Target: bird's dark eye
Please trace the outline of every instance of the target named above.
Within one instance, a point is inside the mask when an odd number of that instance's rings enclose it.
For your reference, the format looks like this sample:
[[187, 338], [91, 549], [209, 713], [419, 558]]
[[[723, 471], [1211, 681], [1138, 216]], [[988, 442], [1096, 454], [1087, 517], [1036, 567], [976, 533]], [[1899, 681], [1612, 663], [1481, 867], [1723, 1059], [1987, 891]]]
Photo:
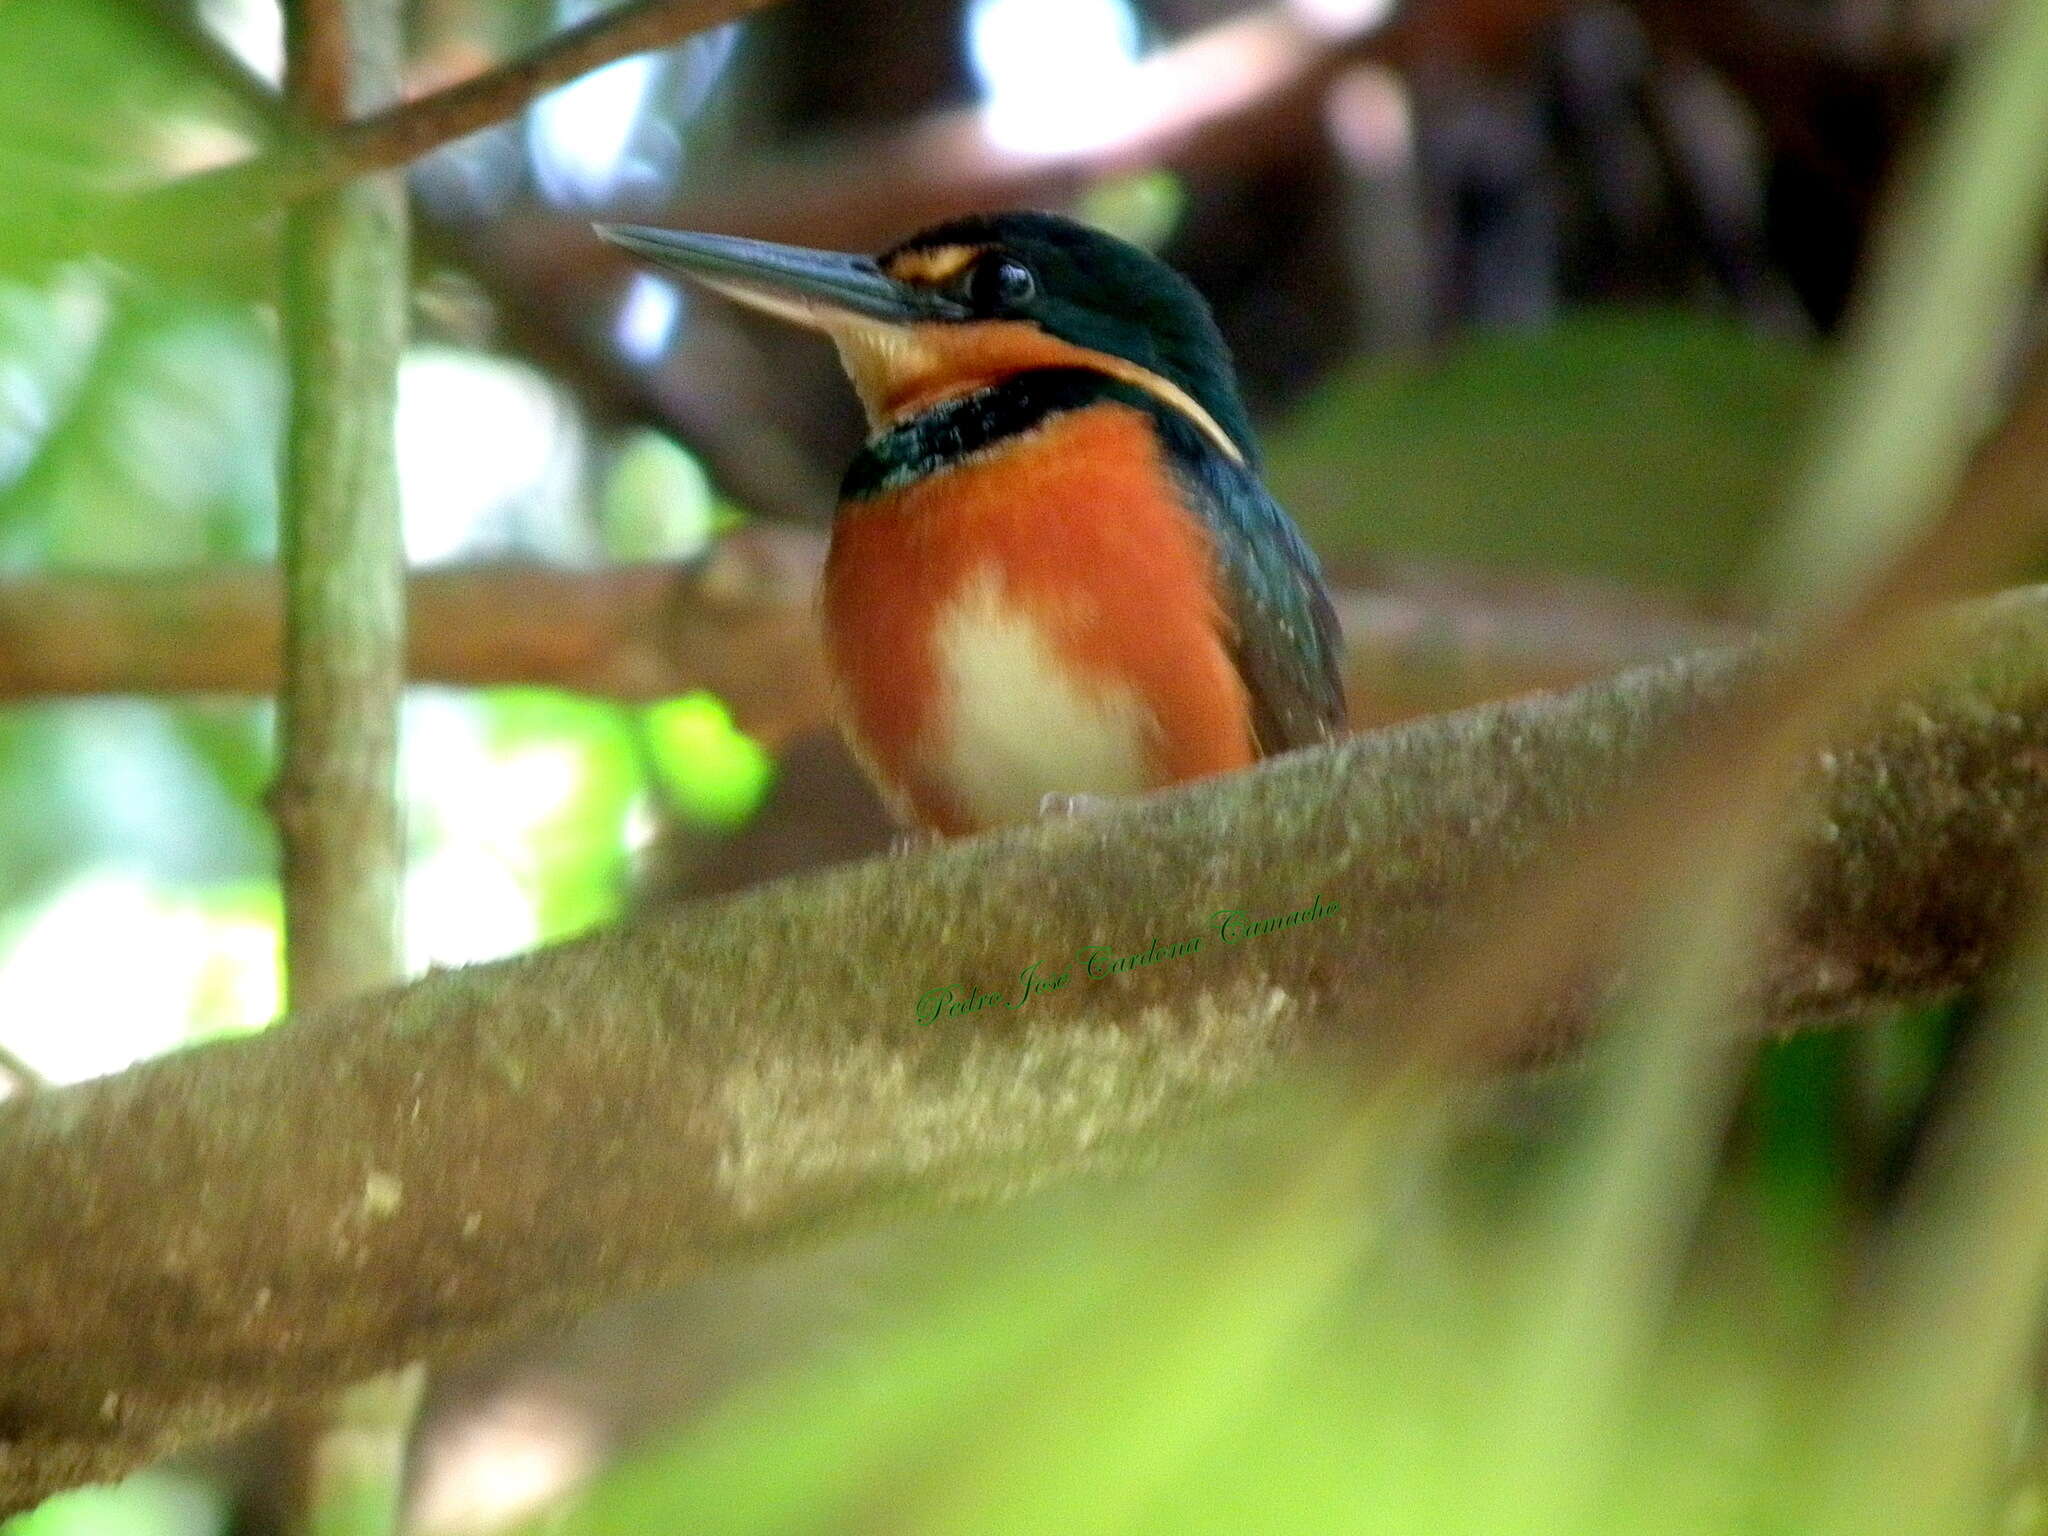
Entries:
[[979, 313], [991, 313], [1020, 306], [1028, 302], [1036, 293], [1036, 280], [1030, 269], [1010, 257], [994, 256], [977, 261], [965, 276], [964, 295], [971, 307]]

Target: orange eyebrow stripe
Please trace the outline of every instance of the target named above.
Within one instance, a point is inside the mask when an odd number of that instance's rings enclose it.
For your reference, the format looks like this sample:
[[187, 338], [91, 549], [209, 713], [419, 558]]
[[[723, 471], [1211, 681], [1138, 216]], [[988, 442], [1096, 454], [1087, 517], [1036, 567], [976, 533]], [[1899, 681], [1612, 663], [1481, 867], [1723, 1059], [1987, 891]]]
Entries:
[[955, 277], [988, 248], [983, 246], [949, 245], [905, 252], [890, 259], [885, 268], [886, 274], [897, 281], [930, 285], [942, 284]]

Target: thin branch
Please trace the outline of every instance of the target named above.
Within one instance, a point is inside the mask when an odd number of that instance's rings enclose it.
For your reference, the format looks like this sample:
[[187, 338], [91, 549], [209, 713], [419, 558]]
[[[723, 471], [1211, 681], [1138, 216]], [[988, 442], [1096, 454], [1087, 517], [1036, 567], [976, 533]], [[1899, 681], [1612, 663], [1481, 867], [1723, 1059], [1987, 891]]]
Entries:
[[315, 135], [302, 134], [268, 153], [159, 188], [137, 199], [133, 215], [154, 218], [264, 209], [336, 188], [361, 175], [401, 167], [437, 148], [516, 114], [545, 92], [622, 58], [674, 45], [694, 33], [735, 20], [770, 4], [773, 0], [630, 0], [555, 34], [527, 54], [474, 77]]
[[[311, 1010], [390, 985], [404, 973], [397, 912], [405, 856], [396, 783], [399, 702], [405, 675], [405, 584], [394, 427], [398, 371], [408, 331], [409, 236], [405, 190], [400, 177], [371, 175], [297, 201], [286, 219], [280, 304], [290, 381], [282, 486], [283, 674], [279, 697], [280, 765], [270, 800], [280, 839], [286, 986], [294, 1007]], [[291, 1517], [296, 1536], [390, 1536], [398, 1527], [406, 1446], [424, 1378], [418, 1369], [401, 1369], [352, 1387], [296, 1415], [286, 1450], [295, 1496]], [[398, 91], [403, 47], [399, 14], [389, 0], [302, 0], [286, 8], [286, 105], [300, 123], [338, 126], [362, 106], [390, 101]]]
[[[764, 516], [799, 522], [831, 504], [833, 485], [788, 436], [763, 420], [741, 420], [721, 391], [698, 387], [702, 369], [676, 351], [651, 368], [633, 365], [605, 342], [611, 327], [592, 318], [616, 305], [616, 269], [534, 271], [520, 244], [497, 238], [497, 227], [463, 223], [426, 198], [414, 204], [416, 246], [422, 260], [447, 263], [470, 276], [490, 299], [509, 346], [567, 384], [599, 420], [658, 426], [679, 436], [702, 460], [716, 483], [737, 502]], [[202, 25], [184, 0], [133, 0], [188, 60], [255, 116], [269, 141], [284, 135], [291, 125], [276, 90]]]
[[[1146, 108], [1125, 134], [1059, 152], [1016, 152], [992, 141], [984, 113], [971, 108], [934, 114], [905, 130], [729, 167], [720, 184], [743, 189], [733, 196], [691, 200], [663, 217], [697, 227], [873, 248], [932, 218], [988, 206], [1066, 203], [1103, 174], [1158, 164], [1238, 165], [1270, 158], [1274, 146], [1316, 131], [1322, 86], [1350, 61], [1366, 57], [1398, 60], [1427, 44], [1427, 25], [1407, 22], [1335, 33], [1307, 30], [1285, 6], [1267, 6], [1197, 32], [1147, 57], [1131, 90]], [[58, 221], [47, 254], [147, 243], [153, 261], [209, 261], [228, 242], [246, 242], [248, 221], [279, 205], [373, 170], [397, 166], [519, 111], [542, 91], [630, 53], [674, 44], [689, 34], [750, 14], [773, 0], [634, 0], [554, 37], [525, 58], [320, 137], [290, 131], [262, 155], [141, 192], [113, 213], [80, 211]], [[524, 221], [512, 226], [524, 249], [559, 248], [576, 271], [625, 271], [625, 259], [590, 246], [584, 225]], [[166, 222], [178, 229], [178, 240], [165, 242]]]
[[[395, 788], [397, 702], [404, 678], [404, 575], [393, 428], [397, 368], [407, 335], [408, 247], [404, 188], [384, 176], [309, 201], [293, 212], [287, 231], [283, 311], [291, 384], [282, 498], [283, 674], [280, 696], [281, 767], [272, 798], [283, 850], [287, 968], [293, 995], [315, 1005], [392, 981], [399, 974], [395, 905], [402, 856]], [[396, 84], [399, 37], [383, 0], [308, 1], [291, 11], [289, 81], [295, 104], [309, 120], [338, 119], [361, 94], [381, 95]]]
[[[409, 583], [411, 678], [466, 687], [534, 683], [627, 700], [649, 700], [705, 689], [721, 694], [747, 729], [776, 740], [825, 722], [828, 694], [816, 624], [815, 587], [823, 556], [823, 537], [803, 530], [757, 525], [724, 538], [708, 559], [686, 566], [642, 565], [593, 570], [511, 565], [418, 572]], [[1338, 590], [1354, 719], [1368, 725], [1585, 680], [1731, 636], [1724, 627], [1664, 604], [1582, 584], [1486, 583], [1439, 570], [1396, 569], [1374, 588]], [[0, 700], [110, 693], [265, 693], [276, 684], [279, 606], [267, 571], [244, 568], [180, 575], [74, 577], [0, 584]]]
[[[9, 1439], [0, 1442], [0, 1508], [225, 1430], [287, 1398], [556, 1319], [770, 1244], [924, 1205], [1004, 1198], [1076, 1171], [1142, 1162], [1309, 1054], [1338, 1050], [1369, 1077], [1446, 1025], [1395, 1006], [1427, 958], [1486, 931], [1515, 881], [1548, 864], [1646, 773], [1675, 730], [1726, 707], [1755, 653], [1700, 654], [1577, 691], [1421, 722], [1092, 816], [837, 869], [314, 1013], [257, 1039], [218, 1043], [0, 1108], [0, 1370]], [[2048, 588], [1972, 609], [1964, 663], [1811, 760], [1797, 867], [1753, 995], [1756, 1027], [1778, 1029], [1939, 995], [1983, 978], [2015, 931], [2048, 841]], [[1490, 1033], [1477, 1067], [1585, 1027], [1590, 995], [1583, 985]], [[1320, 913], [1263, 936], [1226, 939], [1214, 913], [1275, 914]], [[1014, 1009], [1022, 971], [1070, 980]], [[920, 1026], [918, 1015], [986, 992], [1002, 1000]], [[1150, 957], [1098, 978], [1085, 969], [1096, 958]]]
[[367, 171], [402, 166], [437, 148], [517, 114], [545, 92], [620, 59], [675, 45], [690, 35], [732, 22], [771, 4], [774, 0], [631, 0], [561, 31], [529, 53], [492, 70], [355, 123], [341, 131], [316, 168], [285, 178], [282, 195], [297, 197]]

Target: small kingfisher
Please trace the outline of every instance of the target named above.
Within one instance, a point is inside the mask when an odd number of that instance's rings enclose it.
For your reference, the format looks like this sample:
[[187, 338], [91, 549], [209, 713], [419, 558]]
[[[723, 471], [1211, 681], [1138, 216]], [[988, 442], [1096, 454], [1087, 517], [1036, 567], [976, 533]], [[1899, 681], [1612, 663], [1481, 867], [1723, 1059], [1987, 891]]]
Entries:
[[845, 477], [822, 584], [823, 629], [841, 722], [854, 752], [900, 821], [948, 836], [1039, 817], [1048, 804], [1135, 793], [1242, 767], [1263, 756], [1330, 739], [1345, 728], [1337, 624], [1313, 553], [1258, 477], [1258, 452], [1226, 347], [1206, 303], [1184, 277], [1142, 249], [1078, 222], [1040, 212], [958, 218], [918, 234], [875, 258], [640, 226], [597, 225], [598, 233], [653, 265], [678, 271], [738, 302], [830, 336], [873, 429]]

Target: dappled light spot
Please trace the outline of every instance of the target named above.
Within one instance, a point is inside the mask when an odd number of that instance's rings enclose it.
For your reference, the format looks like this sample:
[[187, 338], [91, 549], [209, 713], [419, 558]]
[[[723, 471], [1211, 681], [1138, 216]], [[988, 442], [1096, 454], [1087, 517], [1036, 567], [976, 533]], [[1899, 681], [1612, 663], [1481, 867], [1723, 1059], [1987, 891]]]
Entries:
[[615, 189], [627, 169], [634, 135], [656, 75], [657, 60], [646, 54], [619, 60], [545, 96], [531, 110], [529, 140], [536, 176], [549, 199], [557, 204], [595, 205]]
[[651, 273], [635, 272], [620, 306], [616, 323], [616, 336], [621, 351], [636, 363], [647, 364], [659, 360], [667, 350], [682, 312], [679, 292], [674, 284]]
[[1139, 21], [1128, 0], [975, 0], [968, 10], [968, 52], [985, 99], [985, 128], [992, 143], [1020, 153], [1057, 154], [1114, 143], [1130, 135], [1147, 117], [1147, 100], [1138, 66], [1141, 44]]
[[199, 890], [171, 888], [117, 865], [83, 871], [0, 937], [0, 1022], [8, 1046], [51, 1082], [71, 1082], [102, 1075], [206, 1036], [258, 1029], [278, 1014], [280, 1003], [280, 930], [275, 890], [256, 882]]
[[596, 1469], [600, 1451], [593, 1425], [570, 1405], [537, 1393], [501, 1397], [428, 1438], [422, 1449], [409, 1527], [421, 1536], [459, 1536], [499, 1530], [540, 1510]]
[[582, 457], [574, 419], [557, 391], [534, 370], [477, 353], [424, 345], [408, 352], [399, 377], [397, 449], [407, 557], [414, 563], [433, 563], [530, 540], [512, 537], [540, 512], [564, 500]]

